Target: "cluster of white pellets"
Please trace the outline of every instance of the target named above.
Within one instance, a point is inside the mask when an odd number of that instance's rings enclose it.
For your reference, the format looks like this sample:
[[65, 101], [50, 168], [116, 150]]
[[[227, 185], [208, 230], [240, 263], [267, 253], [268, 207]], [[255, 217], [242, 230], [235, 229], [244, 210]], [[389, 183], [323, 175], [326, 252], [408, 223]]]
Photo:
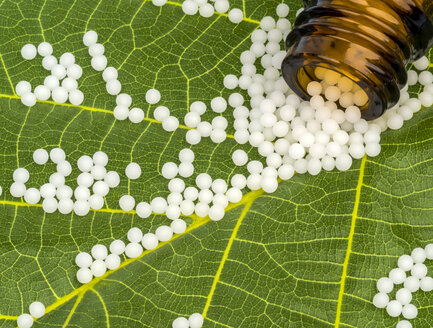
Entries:
[[25, 313], [21, 314], [18, 318], [17, 320], [17, 324], [18, 328], [28, 328], [32, 327], [35, 318], [36, 319], [41, 318], [45, 313], [45, 306], [40, 302], [36, 301], [36, 302], [31, 303], [29, 307], [29, 313], [31, 314]]
[[[424, 248], [415, 248], [410, 255], [402, 255], [398, 260], [398, 267], [391, 270], [388, 277], [380, 278], [377, 283], [377, 288], [379, 293], [374, 296], [373, 303], [377, 308], [386, 308], [387, 313], [392, 317], [397, 317], [401, 315], [406, 319], [410, 320], [415, 318], [418, 313], [417, 307], [411, 304], [412, 298], [412, 293], [416, 292], [420, 289], [425, 292], [429, 292], [433, 290], [433, 278], [427, 276], [428, 269], [424, 263], [426, 259], [433, 260], [433, 244], [429, 244]], [[412, 324], [406, 320], [398, 322], [397, 328], [411, 328]], [[390, 300], [389, 295], [397, 285], [404, 285], [397, 290], [395, 296], [396, 300]]]
[[[206, 111], [207, 107], [205, 103], [200, 101], [195, 101], [190, 106], [190, 111], [184, 116], [184, 121], [187, 126], [191, 128], [186, 134], [185, 138], [188, 144], [195, 145], [199, 143], [205, 137], [209, 137], [215, 143], [221, 143], [225, 141], [227, 137], [226, 130], [228, 126], [228, 122], [226, 118], [222, 116], [217, 116], [213, 118], [211, 122], [201, 121], [201, 117]], [[210, 105], [213, 112], [220, 114], [224, 112], [227, 108], [227, 101], [222, 97], [217, 97], [212, 100]], [[243, 103], [243, 97], [241, 98]]]
[[[88, 52], [92, 58], [91, 63], [92, 68], [98, 71], [102, 71], [102, 77], [106, 84], [106, 89], [107, 93], [114, 96], [116, 95], [116, 106], [113, 112], [114, 117], [118, 120], [126, 120], [127, 118], [133, 123], [139, 123], [143, 121], [145, 115], [143, 109], [136, 107], [130, 108], [132, 104], [132, 97], [128, 94], [124, 93], [120, 94], [122, 86], [118, 78], [118, 70], [111, 66], [107, 67], [107, 59], [104, 54], [105, 48], [101, 43], [97, 43], [98, 39], [98, 33], [92, 30], [85, 33], [83, 37], [83, 43], [89, 48]], [[155, 104], [159, 102], [161, 98], [161, 95], [159, 91], [155, 89], [149, 89], [146, 93], [145, 97], [147, 104]]]
[[82, 172], [77, 178], [77, 182], [78, 186], [74, 190], [65, 183], [65, 178], [69, 176], [72, 172], [72, 166], [66, 159], [66, 153], [60, 148], [54, 148], [49, 153], [43, 149], [37, 149], [33, 154], [33, 159], [36, 164], [41, 165], [46, 164], [49, 158], [55, 164], [57, 171], [49, 176], [49, 182], [42, 185], [39, 189], [35, 188], [27, 188], [26, 184], [31, 176], [26, 168], [18, 168], [13, 173], [13, 183], [10, 188], [10, 192], [13, 197], [24, 197], [24, 201], [29, 204], [37, 204], [42, 197], [42, 208], [47, 213], [53, 213], [57, 210], [63, 214], [68, 214], [72, 212], [80, 216], [84, 216], [92, 209], [101, 209], [104, 204], [104, 198], [108, 193], [110, 189], [115, 187], [120, 183], [120, 178], [117, 172], [113, 171], [107, 172], [106, 167], [108, 160], [107, 154], [101, 151], [95, 152], [93, 158], [86, 155], [79, 158], [77, 162], [78, 169]]
[[78, 84], [77, 80], [82, 76], [82, 69], [79, 65], [75, 63], [75, 58], [73, 54], [68, 52], [61, 55], [58, 61], [52, 54], [53, 49], [50, 43], [43, 42], [38, 45], [37, 51], [35, 46], [31, 44], [25, 44], [21, 50], [22, 57], [28, 60], [35, 58], [37, 52], [43, 57], [42, 62], [42, 66], [52, 74], [44, 78], [44, 84], [36, 86], [32, 93], [31, 84], [27, 81], [20, 81], [15, 88], [17, 95], [21, 97], [22, 103], [27, 106], [34, 106], [37, 100], [45, 101], [51, 98], [54, 102], [61, 103], [65, 103], [69, 100], [72, 105], [80, 105], [84, 99], [84, 95], [78, 88]]
[[170, 226], [164, 225], [157, 228], [154, 233], [149, 233], [143, 234], [142, 230], [136, 227], [131, 228], [127, 234], [128, 243], [126, 244], [120, 239], [112, 241], [109, 247], [110, 255], [106, 246], [100, 244], [94, 245], [91, 250], [91, 254], [84, 252], [79, 253], [75, 258], [75, 262], [80, 269], [76, 273], [77, 280], [84, 285], [89, 282], [95, 277], [100, 277], [104, 275], [107, 270], [115, 270], [120, 266], [122, 253], [129, 258], [136, 258], [143, 254], [143, 250], [151, 250], [156, 248], [160, 242], [165, 242], [170, 240], [174, 234], [181, 234], [185, 232], [187, 226], [185, 221], [181, 219], [177, 219], [172, 221]]
[[172, 324], [172, 328], [198, 328], [202, 327], [204, 320], [203, 316], [199, 313], [192, 313], [188, 319], [184, 317], [179, 317], [174, 320]]

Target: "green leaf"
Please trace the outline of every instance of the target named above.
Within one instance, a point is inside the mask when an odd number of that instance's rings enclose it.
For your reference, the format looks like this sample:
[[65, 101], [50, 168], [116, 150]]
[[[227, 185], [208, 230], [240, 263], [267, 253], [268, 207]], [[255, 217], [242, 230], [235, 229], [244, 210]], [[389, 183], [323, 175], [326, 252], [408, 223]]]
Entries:
[[[238, 25], [230, 23], [226, 15], [217, 14], [208, 19], [183, 15], [180, 3], [170, 1], [162, 8], [153, 6], [150, 1], [45, 1], [0, 2], [0, 113], [1, 165], [0, 184], [4, 190], [0, 202], [0, 278], [0, 327], [15, 327], [17, 315], [28, 311], [28, 304], [37, 300], [47, 305], [47, 314], [35, 323], [35, 327], [169, 327], [176, 317], [198, 312], [205, 314], [205, 327], [394, 327], [397, 321], [371, 304], [376, 281], [396, 265], [397, 257], [433, 240], [433, 165], [432, 117], [428, 109], [422, 110], [400, 130], [384, 133], [380, 157], [356, 161], [349, 172], [323, 172], [316, 177], [301, 175], [281, 184], [277, 192], [269, 196], [256, 191], [245, 195], [240, 203], [230, 206], [223, 221], [215, 222], [193, 216], [186, 218], [190, 225], [186, 233], [133, 260], [125, 260], [120, 267], [85, 285], [76, 282], [75, 255], [80, 251], [89, 251], [95, 243], [108, 244], [117, 237], [126, 240], [127, 230], [135, 225], [148, 232], [170, 221], [162, 215], [140, 220], [134, 213], [118, 210], [118, 199], [127, 192], [140, 201], [168, 195], [167, 182], [160, 175], [161, 165], [167, 161], [177, 161], [178, 150], [188, 145], [184, 140], [186, 126], [167, 134], [152, 117], [154, 106], [145, 105], [144, 92], [154, 86], [164, 95], [162, 101], [178, 118], [182, 118], [191, 102], [229, 94], [222, 86], [223, 75], [230, 73], [240, 74], [239, 54], [249, 48], [249, 37], [264, 15], [273, 15], [278, 0], [233, 0], [231, 6], [243, 9], [248, 18]], [[73, 163], [81, 156], [101, 149], [110, 155], [108, 167], [122, 173], [122, 182], [107, 196], [105, 209], [92, 212], [85, 217], [44, 213], [40, 206], [29, 206], [8, 193], [14, 168], [25, 167], [32, 173], [28, 186], [40, 187], [55, 170], [54, 163], [40, 167], [32, 162], [32, 151], [41, 147], [49, 149], [58, 146], [64, 148]], [[40, 84], [46, 75], [39, 58], [27, 62], [19, 56], [20, 47], [29, 42], [37, 44], [44, 40], [53, 44], [56, 57], [67, 51], [73, 52], [85, 72], [79, 86], [85, 95], [84, 106], [61, 105], [42, 100], [30, 109], [22, 105], [12, 87], [21, 80], [30, 80], [33, 86]], [[82, 42], [83, 32], [90, 29], [98, 31], [110, 64], [118, 69], [123, 90], [133, 95], [134, 105], [144, 109], [147, 117], [142, 124], [115, 121], [112, 112], [116, 100], [107, 94], [100, 74], [91, 69], [89, 56]], [[224, 144], [215, 145], [208, 139], [193, 148], [196, 154], [195, 170], [228, 180], [234, 173], [246, 173], [246, 169], [234, 168], [229, 155], [234, 149], [243, 148], [254, 158], [260, 158], [255, 149], [239, 145], [230, 136]], [[423, 292], [417, 292], [413, 302], [420, 310], [413, 327], [428, 327], [433, 320], [433, 298]], [[144, 172], [140, 179], [128, 182], [123, 170], [131, 160], [140, 163]], [[292, 20], [302, 1], [290, 1]], [[77, 175], [75, 171], [67, 181], [73, 185]]]

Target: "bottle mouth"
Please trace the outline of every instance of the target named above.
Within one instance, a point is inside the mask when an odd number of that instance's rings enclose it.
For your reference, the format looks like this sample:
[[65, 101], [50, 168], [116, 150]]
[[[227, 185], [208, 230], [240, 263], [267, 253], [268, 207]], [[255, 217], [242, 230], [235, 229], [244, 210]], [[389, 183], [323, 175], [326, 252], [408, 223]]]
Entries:
[[368, 98], [368, 102], [364, 105], [359, 107], [363, 118], [367, 120], [373, 120], [378, 118], [383, 115], [388, 105], [388, 103], [384, 97], [374, 89], [364, 80], [350, 73], [350, 67], [346, 70], [343, 63], [332, 64], [322, 59], [314, 57], [310, 58], [306, 58], [305, 55], [296, 57], [291, 55], [285, 58], [282, 65], [282, 73], [283, 77], [293, 91], [304, 100], [310, 100], [311, 98], [307, 90], [308, 84], [314, 81], [322, 82], [316, 75], [315, 72], [317, 68], [321, 68], [334, 71], [349, 79], [367, 94]]

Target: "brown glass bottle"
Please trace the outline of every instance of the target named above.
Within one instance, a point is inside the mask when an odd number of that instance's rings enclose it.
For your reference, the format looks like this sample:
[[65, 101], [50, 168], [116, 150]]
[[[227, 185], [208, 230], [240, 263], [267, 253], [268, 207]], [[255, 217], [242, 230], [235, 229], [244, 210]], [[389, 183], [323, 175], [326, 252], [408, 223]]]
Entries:
[[293, 91], [305, 99], [310, 99], [306, 89], [309, 82], [317, 79], [314, 73], [316, 66], [334, 70], [354, 81], [368, 94], [369, 102], [361, 108], [364, 119], [373, 119], [382, 115], [387, 108], [391, 108], [398, 102], [401, 90], [407, 83], [406, 64], [421, 58], [433, 43], [433, 24], [431, 20], [433, 12], [433, 0], [304, 0], [305, 9], [297, 18], [294, 28], [286, 39], [287, 55], [282, 64], [283, 76]]

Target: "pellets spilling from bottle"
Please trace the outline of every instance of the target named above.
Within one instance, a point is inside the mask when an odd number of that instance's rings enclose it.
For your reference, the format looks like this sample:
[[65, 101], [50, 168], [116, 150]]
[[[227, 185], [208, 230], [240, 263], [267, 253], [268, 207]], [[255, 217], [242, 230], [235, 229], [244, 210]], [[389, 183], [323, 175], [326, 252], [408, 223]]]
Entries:
[[[222, 220], [229, 204], [240, 202], [246, 188], [253, 191], [262, 189], [268, 193], [276, 192], [279, 180], [290, 180], [295, 173], [317, 175], [322, 171], [349, 170], [354, 159], [379, 156], [381, 133], [387, 129], [398, 129], [423, 106], [433, 106], [433, 75], [428, 71], [429, 61], [425, 56], [413, 64], [416, 70], [409, 70], [409, 84], [402, 90], [399, 103], [379, 119], [368, 122], [361, 118], [361, 110], [368, 100], [367, 94], [353, 81], [331, 70], [320, 68], [315, 69], [317, 81], [313, 81], [306, 87], [311, 99], [305, 102], [290, 90], [280, 73], [281, 63], [285, 56], [284, 41], [291, 29], [291, 22], [287, 19], [290, 9], [286, 4], [279, 4], [276, 9], [278, 20], [268, 15], [261, 20], [260, 27], [251, 34], [251, 47], [240, 55], [241, 75], [228, 74], [220, 81], [224, 87], [232, 92], [227, 99], [218, 94], [208, 103], [198, 100], [192, 102], [183, 118], [186, 142], [193, 148], [207, 138], [216, 144], [226, 142], [229, 123], [226, 116], [227, 108], [234, 118], [234, 139], [238, 145], [230, 155], [235, 168], [246, 167], [247, 175], [236, 172], [226, 180], [196, 170], [194, 163], [196, 156], [192, 148], [179, 149], [177, 161], [162, 162], [157, 170], [167, 181], [168, 196], [144, 200], [142, 195], [122, 195], [119, 199], [119, 209], [142, 218], [163, 214], [172, 221], [170, 225], [161, 225], [152, 232], [145, 232], [136, 226], [128, 231], [126, 243], [118, 238], [109, 245], [95, 244], [89, 252], [80, 252], [75, 259], [78, 269], [76, 275], [78, 282], [85, 284], [121, 266], [121, 255], [134, 259], [185, 232], [188, 224], [181, 217], [197, 216], [215, 221]], [[77, 166], [80, 173], [74, 190], [64, 182], [74, 169], [67, 160], [65, 151], [57, 147], [49, 152], [40, 148], [33, 153], [34, 162], [43, 166], [50, 160], [56, 164], [56, 170], [40, 188], [26, 188], [31, 174], [24, 168], [15, 169], [10, 192], [13, 197], [23, 197], [28, 204], [38, 204], [42, 198], [42, 209], [48, 213], [87, 215], [89, 211], [102, 209], [110, 190], [121, 184], [120, 175], [115, 171], [107, 171], [108, 155], [100, 150], [91, 156], [83, 155], [78, 159]], [[21, 50], [22, 58], [32, 61], [38, 53], [43, 57], [42, 66], [51, 73], [33, 91], [30, 82], [22, 81], [16, 85], [16, 92], [24, 105], [29, 106], [52, 99], [55, 103], [70, 103], [79, 107], [84, 101], [84, 95], [78, 88], [78, 81], [84, 72], [72, 53], [63, 53], [57, 61], [50, 43], [44, 42], [37, 47], [28, 43]], [[425, 277], [427, 270], [420, 260], [422, 254], [418, 251], [398, 262], [400, 267], [378, 282], [379, 293], [372, 302], [379, 307], [385, 307], [391, 316], [403, 315], [407, 320], [416, 317], [416, 309], [410, 302], [409, 292], [433, 289], [433, 279]], [[130, 94], [124, 92], [118, 71], [108, 64], [104, 45], [98, 42], [98, 33], [88, 30], [83, 37], [83, 42], [89, 51], [91, 68], [101, 73], [108, 95], [115, 96], [116, 106], [112, 112], [116, 120], [140, 124], [145, 118], [144, 110], [136, 106]], [[186, 0], [182, 4], [182, 10], [187, 15], [199, 14], [203, 17], [210, 17], [217, 13], [225, 15], [231, 23], [240, 24], [245, 18], [241, 9], [231, 8], [227, 0], [206, 1]], [[154, 120], [160, 122], [163, 130], [172, 134], [181, 124], [168, 107], [160, 105], [153, 109]], [[188, 319], [180, 317], [173, 321], [173, 328], [201, 327], [204, 318], [196, 312]], [[140, 163], [132, 162], [125, 167], [125, 176], [131, 180], [141, 179], [142, 171]], [[145, 91], [145, 101], [150, 107], [159, 104], [164, 97], [154, 88]], [[35, 312], [24, 314], [18, 319], [18, 327], [31, 327]], [[389, 301], [388, 294], [396, 283], [404, 283], [405, 287], [396, 297], [397, 301]], [[419, 82], [424, 88], [417, 98], [410, 97], [407, 88]], [[253, 146], [263, 158], [256, 160], [241, 147], [247, 144]], [[195, 175], [195, 185], [186, 186], [184, 179]], [[151, 0], [155, 6], [164, 6], [167, 0]], [[408, 321], [399, 322], [399, 328], [412, 327]], [[214, 117], [207, 122], [201, 118], [207, 112]], [[406, 279], [407, 270], [411, 270], [412, 276]]]

